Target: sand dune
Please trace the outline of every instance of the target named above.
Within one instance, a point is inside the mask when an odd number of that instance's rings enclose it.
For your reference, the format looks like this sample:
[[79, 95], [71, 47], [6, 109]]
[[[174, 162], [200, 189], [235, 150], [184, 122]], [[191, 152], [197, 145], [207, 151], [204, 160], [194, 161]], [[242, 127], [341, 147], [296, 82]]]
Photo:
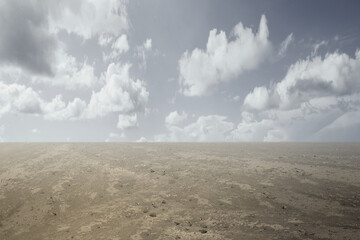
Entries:
[[19, 143], [15, 144], [3, 143], [0, 147], [0, 239], [262, 239], [360, 239], [360, 143], [247, 143], [183, 143], [166, 144], [144, 143], [139, 144], [121, 143]]

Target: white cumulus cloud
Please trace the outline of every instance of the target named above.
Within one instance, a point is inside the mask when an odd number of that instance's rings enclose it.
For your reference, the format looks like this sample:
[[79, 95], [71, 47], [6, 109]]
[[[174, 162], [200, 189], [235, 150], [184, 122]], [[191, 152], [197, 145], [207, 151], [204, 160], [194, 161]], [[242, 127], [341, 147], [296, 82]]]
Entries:
[[170, 113], [169, 113], [167, 117], [165, 119], [165, 123], [168, 125], [177, 125], [181, 123], [185, 120], [187, 119], [187, 113], [183, 112], [179, 114], [178, 111], [174, 111]]
[[242, 112], [242, 119], [238, 125], [237, 128], [232, 131], [229, 135], [229, 139], [233, 141], [248, 141], [252, 142], [273, 141], [282, 141], [286, 140], [286, 132], [284, 132], [282, 128], [278, 126], [277, 122], [272, 119], [267, 118], [259, 120], [255, 118], [253, 114], [249, 112]]
[[129, 72], [131, 64], [117, 64], [111, 63], [106, 71], [103, 75], [104, 86], [97, 92], [93, 91], [88, 104], [83, 100], [77, 97], [67, 103], [63, 102], [62, 95], [57, 95], [52, 99], [48, 101], [41, 97], [39, 93], [32, 88], [24, 85], [14, 83], [8, 84], [0, 82], [0, 117], [8, 113], [15, 113], [39, 115], [48, 120], [69, 120], [90, 119], [105, 116], [112, 113], [119, 113], [119, 118], [117, 127], [121, 129], [125, 129], [138, 126], [138, 121], [137, 114], [145, 112], [145, 108], [147, 103], [149, 94], [143, 81], [132, 79]]
[[268, 89], [265, 87], [255, 87], [252, 92], [248, 94], [245, 98], [244, 103], [245, 106], [248, 106], [254, 109], [258, 109], [259, 110], [267, 108], [269, 104], [269, 96]]
[[128, 115], [123, 114], [119, 114], [117, 126], [117, 128], [122, 129], [120, 130], [126, 129], [133, 128], [138, 126], [138, 120], [137, 115], [135, 112], [134, 114]]
[[7, 113], [24, 114], [31, 114], [40, 115], [47, 119], [66, 120], [79, 118], [83, 113], [86, 106], [85, 102], [77, 98], [67, 104], [62, 100], [62, 96], [58, 95], [51, 100], [52, 101], [47, 101], [42, 98], [39, 93], [30, 87], [24, 85], [16, 84], [7, 84], [0, 82], [0, 117]]
[[54, 120], [75, 120], [80, 119], [84, 117], [84, 112], [86, 109], [87, 105], [85, 101], [78, 98], [76, 98], [72, 101], [67, 104], [67, 106], [64, 101], [63, 103], [62, 97], [61, 95], [57, 95], [52, 101], [46, 104], [45, 103], [44, 110], [43, 109], [45, 119]]
[[228, 39], [225, 32], [221, 31], [219, 32], [215, 29], [211, 30], [205, 50], [196, 48], [190, 53], [187, 51], [184, 53], [179, 61], [179, 70], [180, 74], [179, 79], [182, 93], [187, 96], [199, 96], [209, 94], [214, 87], [220, 83], [228, 81], [240, 75], [245, 71], [257, 68], [268, 56], [271, 51], [271, 44], [268, 38], [269, 34], [266, 17], [263, 15], [260, 21], [258, 32], [254, 33], [252, 29], [243, 26], [241, 22], [236, 25], [233, 30], [234, 39], [230, 38]]
[[99, 116], [104, 116], [110, 113], [115, 112], [122, 114], [132, 114], [138, 112], [143, 112], [147, 103], [149, 95], [144, 82], [137, 79], [131, 79], [129, 71], [132, 65], [128, 64], [123, 65], [119, 64], [111, 63], [108, 68], [104, 76], [105, 80], [105, 85], [97, 92], [93, 92], [87, 109], [86, 116], [89, 118], [93, 118]]
[[177, 126], [172, 125], [168, 125], [167, 128], [168, 132], [166, 134], [162, 134], [154, 136], [154, 141], [162, 142], [163, 141], [188, 141], [192, 142], [196, 141], [198, 142], [225, 141], [229, 132], [234, 128], [234, 124], [226, 120], [226, 116], [214, 115], [209, 115], [207, 116], [200, 116], [197, 121], [190, 124], [182, 128]]
[[283, 80], [269, 88], [263, 87], [258, 87], [246, 96], [244, 104], [248, 107], [261, 110], [270, 107], [285, 109], [298, 108], [302, 103], [311, 99], [326, 96], [337, 96], [339, 97], [360, 92], [360, 82], [358, 77], [360, 74], [360, 49], [355, 54], [355, 58], [352, 58], [346, 54], [341, 54], [336, 52], [331, 54], [326, 54], [324, 58], [319, 57], [309, 58], [305, 60], [301, 60], [291, 66]]
[[283, 79], [279, 82], [268, 87], [257, 87], [245, 97], [243, 108], [248, 111], [252, 111], [255, 114], [251, 121], [242, 121], [234, 132], [232, 137], [236, 139], [244, 139], [244, 135], [257, 141], [274, 140], [313, 140], [324, 139], [325, 135], [327, 140], [336, 139], [335, 131], [347, 129], [348, 132], [355, 131], [360, 127], [360, 121], [352, 119], [360, 114], [360, 51], [356, 50], [354, 59], [345, 53], [336, 53], [326, 54], [323, 58], [318, 56], [300, 60], [291, 66]]
[[1, 116], [7, 113], [21, 113], [36, 114], [40, 114], [42, 111], [43, 100], [40, 98], [39, 94], [32, 89], [32, 88], [17, 84], [5, 84], [0, 81], [0, 116]]

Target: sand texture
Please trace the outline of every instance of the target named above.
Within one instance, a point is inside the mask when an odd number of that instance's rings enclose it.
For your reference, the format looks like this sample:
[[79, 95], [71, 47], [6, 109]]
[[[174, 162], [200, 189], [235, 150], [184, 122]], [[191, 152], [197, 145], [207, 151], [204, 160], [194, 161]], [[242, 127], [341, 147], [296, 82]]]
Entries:
[[360, 143], [355, 143], [202, 143], [198, 144], [190, 143], [133, 143], [1, 143], [0, 148], [0, 239], [171, 239], [348, 239], [360, 239]]

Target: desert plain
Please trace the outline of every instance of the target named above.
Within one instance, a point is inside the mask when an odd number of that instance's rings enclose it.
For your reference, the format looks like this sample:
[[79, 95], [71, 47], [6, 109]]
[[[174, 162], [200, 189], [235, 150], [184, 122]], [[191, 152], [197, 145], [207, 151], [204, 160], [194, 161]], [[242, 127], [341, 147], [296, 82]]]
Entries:
[[354, 143], [1, 143], [0, 148], [0, 239], [138, 239], [340, 239], [360, 239], [360, 143]]

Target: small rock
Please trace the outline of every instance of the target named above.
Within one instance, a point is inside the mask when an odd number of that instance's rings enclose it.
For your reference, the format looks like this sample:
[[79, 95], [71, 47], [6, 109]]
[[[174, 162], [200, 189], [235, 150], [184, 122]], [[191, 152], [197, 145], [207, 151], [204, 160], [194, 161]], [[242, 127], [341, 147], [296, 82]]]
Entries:
[[162, 204], [166, 204], [166, 201], [164, 200], [162, 200]]
[[180, 225], [180, 223], [179, 222], [175, 222], [174, 221], [175, 225]]
[[155, 172], [155, 170], [151, 169], [150, 168], [150, 172], [153, 173]]
[[282, 209], [284, 209], [284, 210], [288, 208], [284, 205], [283, 207], [282, 205]]
[[157, 216], [156, 213], [150, 213], [149, 216], [152, 217], [156, 217]]
[[201, 228], [200, 233], [204, 234], [208, 232], [206, 231], [208, 230], [202, 229]]

